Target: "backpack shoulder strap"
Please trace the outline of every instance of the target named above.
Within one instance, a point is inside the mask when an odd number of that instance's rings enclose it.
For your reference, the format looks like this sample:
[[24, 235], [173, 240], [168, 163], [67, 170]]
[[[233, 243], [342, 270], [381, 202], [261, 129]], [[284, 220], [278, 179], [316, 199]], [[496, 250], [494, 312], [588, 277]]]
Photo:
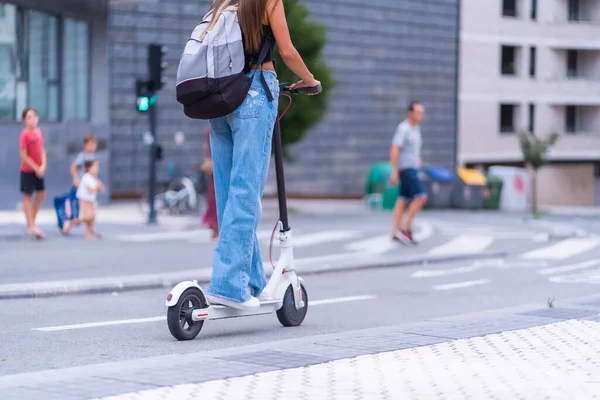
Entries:
[[[271, 43], [272, 45], [270, 37], [265, 37], [265, 41], [264, 39], [261, 50], [257, 61], [257, 65], [261, 65], [265, 59], [269, 50]], [[267, 95], [269, 102], [273, 102], [274, 98], [272, 94], [264, 77], [264, 73], [261, 67], [261, 82], [264, 88]], [[256, 71], [256, 69], [253, 74], [253, 78]]]

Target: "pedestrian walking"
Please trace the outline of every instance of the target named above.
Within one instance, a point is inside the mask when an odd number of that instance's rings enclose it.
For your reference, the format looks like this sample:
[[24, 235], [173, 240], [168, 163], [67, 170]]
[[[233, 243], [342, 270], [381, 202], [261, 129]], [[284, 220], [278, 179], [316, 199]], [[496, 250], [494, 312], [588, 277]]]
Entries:
[[[417, 244], [412, 232], [412, 222], [427, 200], [426, 190], [419, 176], [418, 170], [421, 165], [421, 158], [422, 140], [420, 124], [424, 117], [424, 106], [420, 103], [415, 101], [408, 106], [407, 118], [399, 124], [393, 139], [390, 153], [390, 157], [393, 170], [390, 183], [395, 186], [399, 181], [400, 185], [399, 195], [394, 208], [394, 219], [392, 239], [407, 244]], [[407, 208], [406, 222], [402, 224], [404, 213]]]
[[100, 235], [95, 230], [95, 225], [97, 213], [97, 193], [105, 190], [98, 179], [99, 169], [99, 160], [94, 160], [92, 161], [85, 161], [84, 166], [86, 173], [82, 176], [78, 186], [77, 194], [77, 198], [79, 202], [80, 212], [80, 218], [81, 223], [85, 223], [87, 227], [86, 239], [91, 240], [99, 239]]
[[[45, 190], [46, 154], [43, 135], [38, 125], [39, 121], [39, 114], [34, 108], [28, 107], [23, 110], [22, 115], [22, 121], [25, 126], [21, 133], [19, 142], [21, 163], [20, 170], [20, 190], [23, 195], [23, 209], [26, 221], [26, 228], [27, 234], [38, 239], [42, 239], [46, 236], [37, 226], [35, 222], [38, 213], [45, 196]], [[37, 193], [34, 198], [33, 193]]]
[[215, 193], [213, 170], [213, 165], [210, 144], [210, 133], [209, 128], [207, 128], [205, 142], [203, 146], [203, 156], [202, 163], [200, 168], [202, 172], [206, 174], [207, 178], [207, 205], [202, 220], [203, 225], [212, 230], [212, 239], [217, 239], [219, 235]]
[[81, 177], [85, 174], [85, 170], [84, 165], [86, 161], [93, 161], [97, 159], [96, 153], [98, 144], [98, 140], [95, 134], [89, 133], [84, 136], [83, 141], [83, 147], [81, 152], [77, 155], [75, 159], [71, 165], [70, 172], [73, 179], [73, 184], [75, 188], [78, 188]]
[[[77, 193], [82, 177], [86, 174], [85, 166], [86, 162], [97, 161], [97, 157], [96, 153], [98, 144], [98, 140], [96, 135], [92, 133], [87, 133], [83, 139], [83, 147], [81, 152], [77, 155], [70, 168], [70, 172], [73, 180], [73, 192]], [[71, 204], [71, 209], [73, 212], [70, 219], [63, 222], [62, 233], [67, 236], [72, 228], [72, 227], [80, 225], [83, 221], [79, 218], [80, 208], [77, 196], [76, 194], [74, 199], [69, 199], [73, 202], [77, 202], [77, 204]], [[104, 192], [104, 183], [96, 177], [96, 183], [100, 192]]]

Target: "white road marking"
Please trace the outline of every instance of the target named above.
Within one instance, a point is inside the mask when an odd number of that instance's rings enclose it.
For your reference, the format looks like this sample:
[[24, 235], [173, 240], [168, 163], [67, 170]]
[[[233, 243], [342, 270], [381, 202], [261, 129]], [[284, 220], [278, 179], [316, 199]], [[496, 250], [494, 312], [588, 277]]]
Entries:
[[365, 253], [372, 254], [382, 254], [387, 252], [399, 246], [397, 242], [392, 241], [391, 235], [388, 234], [350, 243], [343, 248], [348, 251]]
[[130, 242], [141, 242], [186, 240], [202, 240], [202, 235], [206, 235], [206, 241], [209, 241], [209, 232], [206, 230], [190, 230], [188, 231], [173, 231], [159, 232], [140, 234], [122, 235], [116, 236], [115, 240]]
[[56, 326], [40, 328], [34, 328], [31, 330], [49, 332], [57, 331], [61, 331], [99, 327], [117, 325], [132, 324], [139, 323], [154, 322], [166, 320], [166, 316], [161, 316], [159, 317], [139, 318], [135, 319], [119, 320], [108, 321], [89, 323], [76, 324], [70, 325]]
[[455, 283], [447, 284], [434, 285], [433, 288], [435, 290], [450, 290], [470, 287], [474, 286], [487, 284], [491, 282], [492, 281], [485, 279], [481, 279], [483, 280], [476, 280], [460, 282]]
[[540, 249], [528, 252], [522, 255], [522, 258], [527, 259], [542, 259], [563, 260], [591, 250], [600, 245], [600, 238], [594, 237], [589, 238], [576, 238], [568, 239]]
[[549, 281], [556, 283], [573, 283], [596, 284], [600, 284], [600, 269], [593, 270], [586, 270], [575, 274], [565, 275], [558, 275], [549, 277]]
[[310, 246], [338, 241], [342, 241], [355, 238], [361, 235], [361, 232], [355, 231], [343, 231], [341, 230], [337, 231], [334, 230], [330, 231], [326, 231], [318, 232], [310, 234], [294, 235], [292, 243], [294, 248], [308, 247]]
[[451, 269], [425, 270], [419, 270], [415, 272], [410, 276], [413, 278], [422, 278], [437, 277], [454, 275], [469, 272], [475, 271], [483, 268], [483, 266], [471, 265], [471, 266], [455, 268]]
[[434, 232], [434, 228], [433, 227], [430, 223], [422, 221], [417, 221], [419, 222], [415, 222], [415, 225], [419, 227], [419, 231], [418, 229], [414, 234], [414, 239], [418, 242], [422, 242], [428, 239], [432, 236]]
[[469, 266], [447, 269], [419, 270], [411, 274], [411, 278], [424, 278], [448, 276], [471, 272], [486, 268], [500, 269], [521, 268], [540, 268], [545, 267], [549, 264], [545, 261], [527, 261], [495, 259], [490, 259], [488, 260], [476, 260]]
[[341, 297], [339, 298], [326, 299], [311, 301], [313, 302], [309, 301], [309, 307], [312, 306], [335, 304], [350, 302], [356, 301], [371, 300], [377, 297], [373, 295], [362, 295], [360, 296]]
[[[166, 316], [157, 316], [159, 317], [139, 318], [135, 319], [117, 320], [67, 325], [36, 328], [31, 329], [35, 331], [52, 332], [91, 328], [99, 327], [120, 325], [164, 321], [166, 320]], [[371, 300], [377, 297], [373, 295], [361, 295], [359, 296], [354, 296], [334, 298], [309, 301], [309, 307], [358, 301]]]
[[[119, 235], [114, 238], [114, 240], [128, 242], [147, 242], [170, 241], [185, 241], [189, 243], [207, 243], [215, 241], [210, 238], [210, 231], [206, 229], [194, 229], [196, 230], [170, 231], [147, 233], [123, 235]], [[256, 233], [259, 240], [270, 239], [273, 230], [261, 230]]]
[[473, 236], [461, 235], [441, 245], [429, 250], [429, 254], [435, 255], [450, 254], [479, 253], [486, 249], [495, 239], [491, 236]]
[[[202, 243], [215, 242], [215, 240], [210, 238], [209, 231], [204, 231], [205, 233], [201, 236], [187, 240], [188, 243]], [[256, 232], [257, 237], [259, 241], [265, 241], [268, 243], [273, 233], [272, 229], [270, 230], [261, 230]], [[277, 232], [275, 232], [274, 238], [274, 242], [277, 243]]]
[[495, 239], [520, 240], [518, 239], [531, 240], [535, 242], [544, 242], [549, 240], [550, 236], [548, 233], [521, 231], [500, 230], [496, 230], [492, 228], [483, 228], [459, 229], [447, 229], [441, 228], [440, 233], [447, 236], [466, 235], [478, 236], [482, 234], [487, 236], [491, 236]]
[[596, 259], [594, 260], [590, 260], [576, 264], [569, 265], [558, 267], [554, 267], [542, 269], [537, 271], [540, 275], [548, 275], [558, 273], [566, 272], [575, 271], [588, 268], [593, 267], [600, 265], [600, 259]]

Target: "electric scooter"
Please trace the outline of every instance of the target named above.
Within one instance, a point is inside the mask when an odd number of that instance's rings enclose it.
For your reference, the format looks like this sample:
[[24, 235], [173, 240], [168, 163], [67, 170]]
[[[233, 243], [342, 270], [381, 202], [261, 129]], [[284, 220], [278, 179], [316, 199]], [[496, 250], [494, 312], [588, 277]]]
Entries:
[[283, 113], [276, 121], [274, 128], [273, 138], [279, 210], [280, 217], [276, 227], [279, 233], [280, 256], [266, 287], [259, 297], [260, 307], [247, 310], [240, 310], [221, 305], [211, 304], [206, 300], [205, 293], [196, 280], [182, 282], [173, 287], [166, 299], [168, 329], [176, 340], [192, 340], [199, 334], [205, 321], [268, 314], [275, 312], [280, 323], [287, 327], [300, 325], [306, 316], [308, 308], [308, 296], [302, 278], [298, 276], [294, 268], [294, 260], [292, 242], [292, 232], [289, 226], [284, 178], [282, 144], [279, 120], [291, 106], [292, 98], [286, 93], [295, 94], [319, 94], [322, 89], [321, 85], [316, 87], [292, 89], [289, 84], [280, 84], [280, 93], [290, 98], [290, 103]]

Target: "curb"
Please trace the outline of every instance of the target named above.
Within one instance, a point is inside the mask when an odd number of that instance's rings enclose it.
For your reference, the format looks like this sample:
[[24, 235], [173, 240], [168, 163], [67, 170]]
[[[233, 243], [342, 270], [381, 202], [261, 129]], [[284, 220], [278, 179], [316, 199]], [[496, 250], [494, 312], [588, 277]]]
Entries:
[[[159, 274], [124, 276], [120, 277], [62, 281], [25, 283], [0, 285], [0, 300], [41, 298], [70, 295], [97, 294], [170, 288], [182, 281], [189, 280], [196, 280], [201, 284], [209, 283], [211, 275], [211, 268], [198, 268], [198, 269]], [[349, 254], [337, 261], [328, 256], [299, 260], [296, 265], [301, 276], [314, 275], [344, 271], [355, 271], [368, 269], [404, 267], [440, 263], [445, 262], [500, 258], [508, 257], [508, 252], [489, 252], [477, 254], [459, 254], [448, 256], [419, 256], [396, 258], [390, 258], [368, 259], [366, 255], [362, 258]], [[266, 276], [270, 276], [273, 270], [265, 265]]]

